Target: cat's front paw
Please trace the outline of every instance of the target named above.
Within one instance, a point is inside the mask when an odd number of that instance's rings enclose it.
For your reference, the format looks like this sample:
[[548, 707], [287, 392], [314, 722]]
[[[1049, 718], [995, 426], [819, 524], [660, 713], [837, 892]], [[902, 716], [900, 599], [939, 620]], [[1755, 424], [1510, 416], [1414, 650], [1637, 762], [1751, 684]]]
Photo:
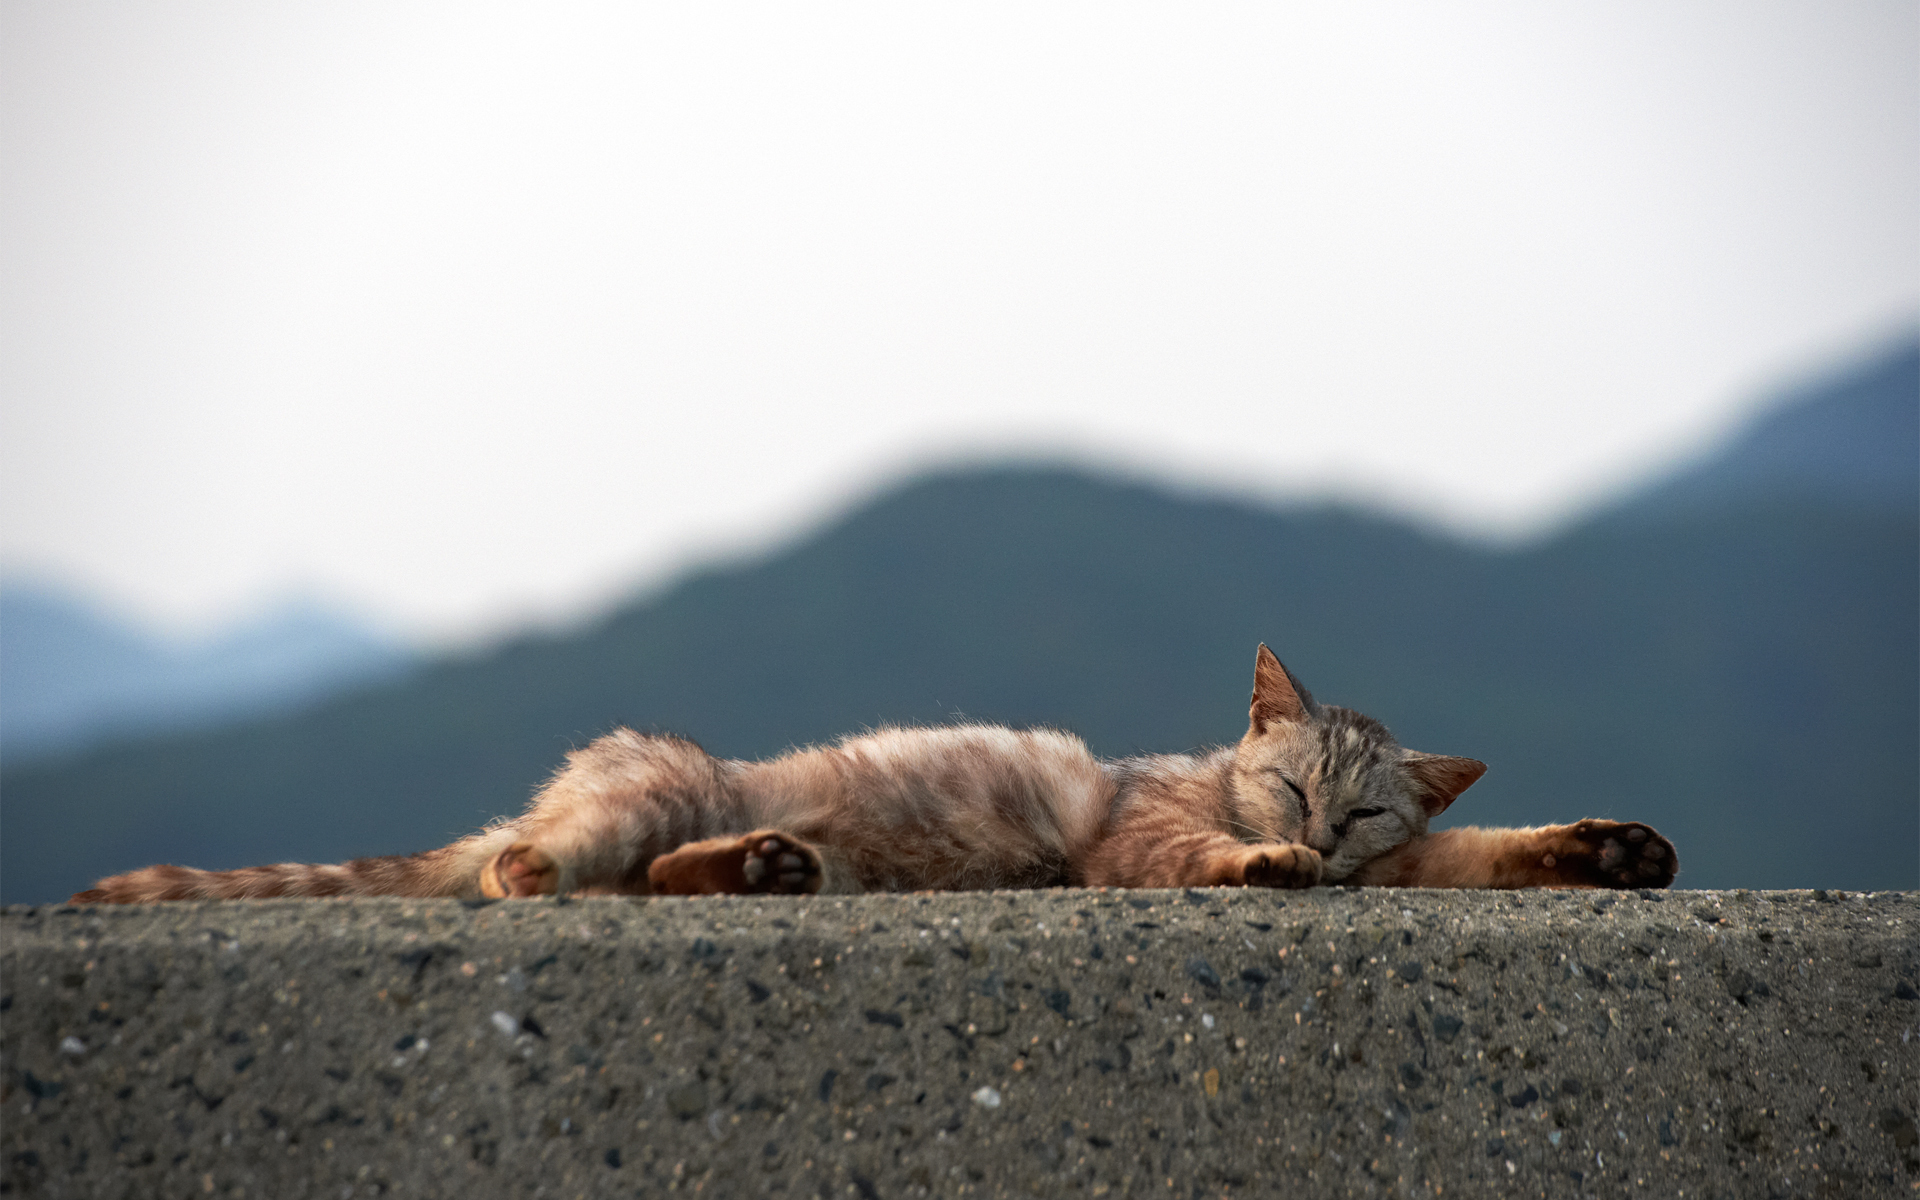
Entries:
[[1246, 886], [1277, 888], [1304, 888], [1319, 885], [1325, 869], [1321, 855], [1310, 847], [1297, 844], [1269, 844], [1249, 848], [1240, 867], [1240, 878], [1232, 881]]
[[1554, 831], [1540, 865], [1558, 872], [1576, 885], [1618, 889], [1637, 888], [1666, 888], [1672, 884], [1678, 870], [1677, 854], [1671, 842], [1643, 823], [1587, 819]]
[[653, 861], [649, 867], [649, 885], [655, 894], [811, 894], [819, 891], [824, 880], [820, 856], [811, 846], [777, 830], [760, 830], [743, 836], [711, 839], [685, 845]]
[[489, 898], [514, 898], [556, 894], [558, 887], [560, 867], [551, 857], [530, 843], [523, 842], [513, 844], [495, 856], [482, 870], [480, 884], [482, 893]]

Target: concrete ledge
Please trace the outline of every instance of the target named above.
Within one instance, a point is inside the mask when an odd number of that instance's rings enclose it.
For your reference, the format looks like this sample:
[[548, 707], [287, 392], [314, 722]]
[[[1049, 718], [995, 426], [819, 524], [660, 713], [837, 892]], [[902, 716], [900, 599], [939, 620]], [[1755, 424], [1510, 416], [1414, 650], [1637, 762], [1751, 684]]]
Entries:
[[812, 898], [634, 899], [490, 904], [365, 900], [6, 910], [1, 995], [4, 1192], [18, 1196], [634, 1196], [674, 1189], [710, 1196], [1121, 1195], [1456, 1196], [1913, 1196], [1919, 1187], [1920, 894], [1322, 891], [1052, 892]]

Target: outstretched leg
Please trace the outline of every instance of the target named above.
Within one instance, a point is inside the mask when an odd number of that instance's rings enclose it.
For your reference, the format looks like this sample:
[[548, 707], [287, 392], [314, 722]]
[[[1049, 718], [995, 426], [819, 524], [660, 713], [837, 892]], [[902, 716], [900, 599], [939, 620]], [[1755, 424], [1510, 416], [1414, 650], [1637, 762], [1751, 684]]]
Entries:
[[1459, 828], [1428, 834], [1363, 865], [1345, 883], [1389, 886], [1507, 888], [1668, 888], [1679, 870], [1673, 844], [1644, 823], [1589, 819], [1568, 825], [1523, 829]]
[[824, 874], [819, 854], [810, 845], [777, 830], [765, 829], [741, 836], [713, 838], [685, 845], [652, 861], [649, 870], [650, 889], [657, 894], [810, 894], [820, 891]]

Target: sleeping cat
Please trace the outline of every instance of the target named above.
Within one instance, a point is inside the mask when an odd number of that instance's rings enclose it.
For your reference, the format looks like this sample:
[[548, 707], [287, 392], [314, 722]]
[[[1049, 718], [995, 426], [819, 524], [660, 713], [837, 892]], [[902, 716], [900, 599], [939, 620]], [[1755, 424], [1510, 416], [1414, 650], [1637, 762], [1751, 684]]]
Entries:
[[522, 897], [545, 894], [796, 893], [1081, 886], [1164, 887], [1249, 886], [1295, 888], [1327, 883], [1444, 887], [1666, 887], [1678, 868], [1673, 846], [1646, 825], [1595, 820], [1533, 829], [1454, 829], [1428, 834], [1426, 825], [1486, 771], [1478, 760], [1406, 751], [1377, 720], [1315, 700], [1264, 644], [1257, 651], [1249, 729], [1236, 745], [1198, 754], [1100, 760], [1069, 733], [978, 725], [887, 729], [760, 762], [715, 759], [688, 740], [618, 730], [573, 753], [522, 814], [436, 851], [329, 865], [284, 864], [215, 872], [160, 865], [112, 877], [73, 897], [76, 903], [341, 895]]

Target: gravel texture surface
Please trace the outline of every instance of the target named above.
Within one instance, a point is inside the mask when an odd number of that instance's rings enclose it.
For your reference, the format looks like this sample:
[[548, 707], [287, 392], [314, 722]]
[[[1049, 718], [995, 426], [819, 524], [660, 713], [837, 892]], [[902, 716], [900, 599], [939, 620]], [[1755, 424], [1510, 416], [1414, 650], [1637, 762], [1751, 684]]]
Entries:
[[1840, 1197], [1920, 1195], [1920, 893], [1462, 892], [1321, 889], [884, 895], [860, 897], [543, 900], [481, 904], [367, 899], [5, 910], [0, 987], [0, 1190], [11, 1196], [652, 1196], [671, 1189], [707, 1196], [1433, 1196]]

